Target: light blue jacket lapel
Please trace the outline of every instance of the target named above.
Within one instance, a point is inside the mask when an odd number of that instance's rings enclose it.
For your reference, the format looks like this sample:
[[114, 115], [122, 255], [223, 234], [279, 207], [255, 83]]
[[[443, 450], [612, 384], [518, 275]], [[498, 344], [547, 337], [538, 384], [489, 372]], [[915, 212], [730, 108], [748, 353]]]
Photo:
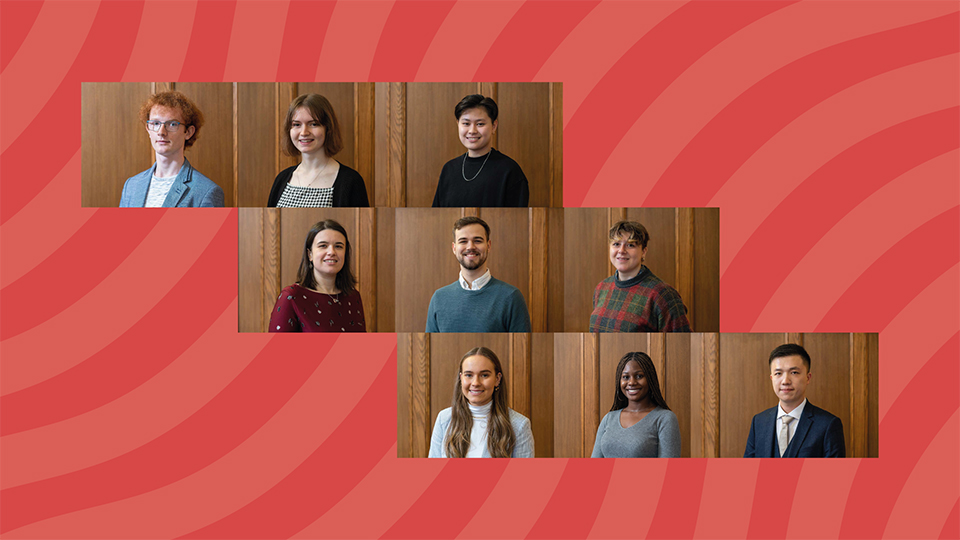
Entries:
[[[185, 157], [184, 163], [179, 172], [176, 179], [163, 203], [163, 207], [168, 208], [173, 207], [177, 207], [179, 203], [188, 192], [190, 188], [189, 184], [192, 180], [193, 172], [193, 168]], [[156, 169], [156, 162], [152, 168]]]

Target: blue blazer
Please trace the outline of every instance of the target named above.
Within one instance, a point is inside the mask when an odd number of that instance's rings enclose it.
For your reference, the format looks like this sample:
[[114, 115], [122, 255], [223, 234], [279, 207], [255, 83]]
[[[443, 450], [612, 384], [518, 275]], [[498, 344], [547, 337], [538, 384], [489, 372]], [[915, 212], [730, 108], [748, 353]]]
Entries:
[[[829, 412], [814, 406], [808, 400], [805, 406], [795, 433], [786, 450], [785, 457], [845, 457], [845, 447], [843, 430], [841, 420]], [[776, 424], [779, 406], [760, 412], [753, 418], [744, 457], [781, 457], [777, 443]]]
[[[224, 207], [224, 194], [222, 188], [192, 167], [186, 158], [162, 206], [167, 207]], [[119, 206], [124, 207], [144, 207], [146, 200], [150, 183], [156, 167], [155, 162], [151, 168], [127, 179], [124, 185]]]

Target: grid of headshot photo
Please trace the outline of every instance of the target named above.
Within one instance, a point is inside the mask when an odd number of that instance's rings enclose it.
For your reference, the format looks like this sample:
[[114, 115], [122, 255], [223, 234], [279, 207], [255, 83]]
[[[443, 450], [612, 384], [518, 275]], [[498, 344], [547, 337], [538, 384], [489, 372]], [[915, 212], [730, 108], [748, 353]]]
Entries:
[[563, 208], [562, 84], [558, 83], [143, 83], [83, 83], [82, 138], [111, 144], [83, 144], [83, 206], [156, 207], [238, 207], [238, 332], [397, 333], [397, 455], [410, 457], [877, 457], [877, 334], [721, 334], [719, 208]]

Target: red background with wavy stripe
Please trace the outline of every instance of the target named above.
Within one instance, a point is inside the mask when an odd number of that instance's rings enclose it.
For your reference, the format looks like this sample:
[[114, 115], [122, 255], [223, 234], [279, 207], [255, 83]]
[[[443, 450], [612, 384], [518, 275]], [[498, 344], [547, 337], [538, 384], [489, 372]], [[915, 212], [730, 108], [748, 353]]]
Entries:
[[[955, 538], [960, 536], [960, 397], [960, 75], [958, 2], [338, 2], [3, 2], [0, 6], [0, 256], [0, 535], [9, 538], [326, 538], [626, 538]], [[278, 336], [237, 333], [237, 211], [80, 209], [80, 85], [82, 81], [179, 81], [560, 81], [564, 83], [565, 206], [720, 206], [722, 331], [880, 332], [880, 455], [879, 459], [751, 461], [733, 459], [649, 461], [546, 460], [458, 462], [396, 459], [396, 336]]]

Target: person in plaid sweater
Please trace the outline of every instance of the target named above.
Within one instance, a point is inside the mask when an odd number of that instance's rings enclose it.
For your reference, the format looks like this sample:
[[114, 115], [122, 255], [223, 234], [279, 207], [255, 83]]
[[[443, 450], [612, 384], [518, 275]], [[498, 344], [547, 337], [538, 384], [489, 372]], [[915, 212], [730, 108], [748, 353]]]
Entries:
[[686, 315], [687, 310], [676, 290], [659, 279], [643, 264], [650, 235], [641, 223], [630, 221], [619, 221], [610, 230], [610, 259], [616, 270], [614, 275], [600, 282], [596, 287], [593, 298], [593, 310], [590, 320], [589, 332], [691, 332]]

